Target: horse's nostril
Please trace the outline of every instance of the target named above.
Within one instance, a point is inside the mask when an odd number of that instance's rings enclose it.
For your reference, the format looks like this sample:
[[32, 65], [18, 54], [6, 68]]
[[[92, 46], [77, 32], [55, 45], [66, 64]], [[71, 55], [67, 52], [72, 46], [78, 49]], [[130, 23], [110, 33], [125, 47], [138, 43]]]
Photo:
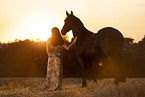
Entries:
[[62, 30], [61, 33], [63, 35], [65, 35], [65, 32], [64, 34]]

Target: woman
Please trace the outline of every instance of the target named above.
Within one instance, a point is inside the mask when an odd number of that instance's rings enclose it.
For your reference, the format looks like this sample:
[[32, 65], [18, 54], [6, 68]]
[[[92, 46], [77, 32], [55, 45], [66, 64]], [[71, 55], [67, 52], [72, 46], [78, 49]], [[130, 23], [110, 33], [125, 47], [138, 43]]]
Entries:
[[59, 30], [57, 27], [53, 27], [55, 28], [52, 28], [51, 33], [52, 31], [52, 37], [49, 39], [48, 40], [46, 43], [46, 51], [48, 55], [47, 71], [46, 80], [46, 84], [44, 89], [42, 90], [54, 90], [61, 89], [62, 85], [63, 74], [62, 59], [61, 60], [62, 53], [61, 55], [62, 51], [62, 47], [66, 49], [67, 50], [69, 50], [72, 45], [76, 42], [77, 38], [78, 37], [75, 37], [73, 42], [68, 46], [64, 43], [64, 40], [63, 40]]

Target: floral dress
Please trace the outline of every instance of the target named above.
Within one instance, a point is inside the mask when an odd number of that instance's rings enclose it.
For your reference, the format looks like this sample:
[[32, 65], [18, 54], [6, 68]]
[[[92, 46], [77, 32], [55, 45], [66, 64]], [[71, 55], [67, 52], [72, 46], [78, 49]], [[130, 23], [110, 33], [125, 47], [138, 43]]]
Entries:
[[48, 59], [47, 68], [46, 81], [46, 85], [49, 89], [47, 90], [53, 90], [60, 89], [62, 85], [62, 81], [63, 77], [62, 74], [63, 76], [62, 60], [61, 58], [62, 46], [59, 46], [55, 47], [52, 45], [51, 45], [50, 41], [46, 41], [49, 43], [45, 46], [48, 46], [47, 50], [48, 49], [47, 55], [48, 53]]

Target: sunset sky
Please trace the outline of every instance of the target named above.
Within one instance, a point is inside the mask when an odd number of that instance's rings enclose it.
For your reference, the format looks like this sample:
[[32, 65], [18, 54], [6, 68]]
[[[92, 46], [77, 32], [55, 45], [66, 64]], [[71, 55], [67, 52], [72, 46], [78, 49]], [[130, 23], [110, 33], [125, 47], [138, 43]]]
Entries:
[[77, 17], [81, 19], [87, 29], [91, 31], [96, 33], [98, 30], [104, 27], [114, 27], [120, 31], [124, 36], [125, 37], [130, 37], [136, 40], [134, 42], [140, 41], [144, 36], [145, 34], [145, 0], [0, 0], [0, 42], [4, 43], [5, 42], [11, 42], [15, 40], [16, 39], [22, 39], [20, 40], [29, 39], [33, 40], [32, 39], [36, 40], [38, 38], [43, 41], [44, 41], [48, 40], [46, 39], [51, 36], [51, 28], [53, 27], [57, 27], [61, 30], [62, 27], [64, 23], [64, 19], [66, 18], [66, 11], [67, 9], [69, 13], [72, 10]]

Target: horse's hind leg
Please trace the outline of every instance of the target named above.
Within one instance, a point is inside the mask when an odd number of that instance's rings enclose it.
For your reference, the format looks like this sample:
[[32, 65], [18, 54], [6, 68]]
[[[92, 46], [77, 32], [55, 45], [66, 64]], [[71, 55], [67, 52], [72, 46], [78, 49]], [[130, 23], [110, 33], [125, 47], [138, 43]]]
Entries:
[[118, 82], [126, 82], [126, 79], [124, 74], [125, 74], [124, 68], [125, 70], [124, 64], [119, 60], [121, 60], [119, 56], [117, 54], [114, 58], [114, 63], [116, 71], [115, 69], [116, 73], [115, 81], [114, 82], [116, 86], [120, 83]]
[[108, 56], [108, 61], [112, 63], [110, 64], [113, 64], [115, 76], [115, 79], [114, 84], [117, 86], [119, 84], [118, 77], [118, 64], [117, 64], [115, 56]]
[[[125, 65], [122, 61], [120, 57], [119, 58], [117, 63], [118, 65], [118, 78], [119, 82], [126, 82], [126, 75], [125, 77], [126, 70]], [[121, 61], [120, 62], [120, 60], [121, 60]]]

